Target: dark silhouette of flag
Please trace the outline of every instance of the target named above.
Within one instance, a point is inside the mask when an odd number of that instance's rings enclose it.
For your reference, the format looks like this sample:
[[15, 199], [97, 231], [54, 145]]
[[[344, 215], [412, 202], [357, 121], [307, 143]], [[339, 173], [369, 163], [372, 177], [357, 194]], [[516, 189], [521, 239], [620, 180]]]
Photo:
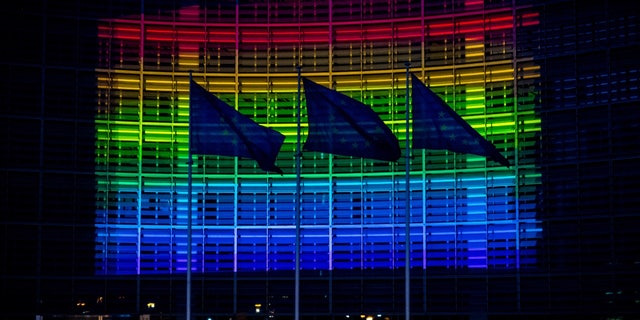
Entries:
[[477, 132], [437, 95], [424, 85], [416, 76], [412, 74], [413, 138], [413, 149], [430, 149], [449, 150], [455, 152], [472, 154], [484, 156], [508, 167], [510, 163], [494, 146]]
[[190, 147], [193, 154], [232, 156], [254, 159], [263, 170], [283, 174], [282, 170], [275, 165], [275, 161], [285, 138], [283, 134], [272, 129], [258, 124], [248, 117], [240, 113], [193, 81], [190, 82]]
[[372, 109], [360, 102], [345, 95], [317, 84], [308, 79], [303, 78], [309, 127], [308, 134], [304, 147], [305, 151], [315, 151], [341, 155], [388, 161], [397, 161], [401, 154], [398, 140], [388, 127]]

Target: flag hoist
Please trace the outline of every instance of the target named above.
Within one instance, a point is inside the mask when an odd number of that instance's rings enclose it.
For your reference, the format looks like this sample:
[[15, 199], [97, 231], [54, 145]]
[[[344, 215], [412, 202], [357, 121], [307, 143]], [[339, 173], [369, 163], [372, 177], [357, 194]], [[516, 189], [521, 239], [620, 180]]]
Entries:
[[[397, 138], [378, 115], [368, 106], [346, 95], [323, 86], [301, 75], [301, 67], [297, 66], [297, 135], [295, 155], [296, 168], [295, 215], [295, 292], [294, 319], [300, 320], [300, 265], [301, 165], [302, 151], [312, 151], [381, 161], [396, 162], [401, 156], [401, 149]], [[284, 173], [275, 163], [285, 138], [280, 132], [257, 123], [228, 105], [195, 82], [190, 74], [190, 99], [188, 170], [188, 195], [186, 320], [191, 320], [192, 226], [192, 154], [242, 157], [255, 160], [261, 169], [267, 172]], [[411, 131], [412, 149], [434, 149], [485, 156], [507, 167], [511, 164], [494, 146], [476, 131], [438, 96], [429, 89], [414, 75], [410, 73], [410, 64], [406, 63], [406, 120], [405, 171], [406, 183], [405, 198], [405, 318], [410, 319], [410, 169], [411, 151], [409, 147]], [[308, 131], [305, 143], [301, 144], [301, 110], [303, 87], [305, 96], [308, 124]], [[410, 115], [409, 100], [412, 106]], [[410, 97], [410, 83], [412, 88]]]
[[281, 169], [275, 165], [276, 158], [285, 139], [284, 135], [273, 129], [261, 125], [236, 110], [212, 94], [195, 82], [190, 74], [189, 79], [190, 87], [188, 173], [188, 207], [187, 230], [187, 263], [186, 296], [186, 320], [191, 320], [192, 234], [192, 174], [193, 154], [243, 157], [255, 160], [261, 169], [267, 172], [283, 173]]

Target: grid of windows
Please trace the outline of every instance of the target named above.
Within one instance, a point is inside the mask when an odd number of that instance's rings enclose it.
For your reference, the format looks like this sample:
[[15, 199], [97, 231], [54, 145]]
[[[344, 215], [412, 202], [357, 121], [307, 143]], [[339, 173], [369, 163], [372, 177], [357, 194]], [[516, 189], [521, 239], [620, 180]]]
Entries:
[[[411, 140], [405, 131], [406, 93], [404, 62], [463, 117], [513, 161], [514, 167], [502, 168], [481, 157], [429, 150], [414, 150], [411, 156], [410, 190], [406, 190], [403, 164], [311, 153], [303, 154], [301, 190], [301, 270], [363, 269], [400, 269], [405, 263], [405, 214], [410, 211], [411, 267], [476, 268], [518, 268], [536, 264], [535, 246], [541, 235], [541, 226], [535, 215], [535, 205], [520, 207], [520, 185], [535, 188], [540, 182], [536, 167], [522, 151], [533, 149], [541, 126], [531, 101], [518, 97], [536, 94], [530, 86], [516, 92], [516, 75], [534, 82], [540, 71], [531, 58], [515, 59], [513, 30], [536, 27], [538, 16], [531, 8], [478, 9], [460, 3], [459, 13], [421, 15], [419, 5], [403, 18], [379, 15], [365, 10], [347, 21], [307, 22], [306, 17], [316, 11], [302, 6], [289, 19], [286, 8], [237, 5], [241, 13], [235, 21], [208, 21], [201, 6], [179, 8], [168, 22], [164, 15], [113, 19], [100, 23], [98, 37], [102, 53], [98, 71], [101, 111], [96, 115], [98, 176], [97, 247], [97, 274], [164, 274], [185, 271], [186, 255], [188, 116], [188, 75], [193, 70], [195, 80], [245, 115], [286, 135], [286, 142], [277, 160], [286, 173], [282, 176], [266, 175], [250, 160], [216, 156], [197, 156], [193, 174], [195, 225], [194, 243], [195, 271], [234, 271], [293, 270], [295, 265], [295, 155], [298, 87], [296, 65], [302, 65], [303, 75], [371, 106], [405, 144]], [[245, 19], [244, 13], [266, 11], [268, 15]], [[301, 118], [306, 132], [305, 99]], [[405, 197], [410, 197], [410, 209], [405, 209]], [[341, 12], [338, 5], [328, 9]]]

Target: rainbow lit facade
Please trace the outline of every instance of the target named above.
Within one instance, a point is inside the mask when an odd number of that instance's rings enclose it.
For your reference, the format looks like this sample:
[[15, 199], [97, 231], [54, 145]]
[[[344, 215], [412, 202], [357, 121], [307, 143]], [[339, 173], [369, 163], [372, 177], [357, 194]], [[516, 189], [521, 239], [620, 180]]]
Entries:
[[[455, 268], [504, 269], [525, 268], [536, 264], [536, 246], [541, 237], [541, 224], [536, 215], [540, 177], [535, 158], [541, 123], [535, 111], [539, 70], [530, 53], [518, 47], [517, 34], [539, 23], [537, 14], [529, 8], [506, 5], [490, 8], [481, 1], [460, 1], [455, 9], [445, 5], [395, 4], [391, 1], [374, 1], [360, 6], [338, 3], [255, 4], [208, 7], [186, 7], [170, 13], [152, 13], [104, 21], [99, 28], [98, 111], [95, 117], [96, 137], [96, 274], [114, 275], [186, 273], [187, 263], [189, 73], [193, 72], [194, 80], [248, 117], [287, 136], [276, 163], [285, 175], [264, 173], [253, 160], [219, 156], [193, 156], [193, 271], [200, 273], [293, 270], [295, 266], [296, 112], [298, 98], [297, 65], [302, 65], [302, 75], [371, 106], [400, 140], [403, 156], [398, 164], [311, 152], [302, 155], [300, 266], [302, 270], [399, 269], [405, 267], [405, 198], [410, 197], [410, 263], [413, 268]], [[411, 150], [410, 191], [405, 188], [404, 146], [412, 137], [405, 131], [406, 91], [405, 62], [411, 63], [410, 69], [513, 163], [509, 169], [483, 157], [435, 150]], [[302, 143], [306, 133], [305, 102], [302, 95]]]

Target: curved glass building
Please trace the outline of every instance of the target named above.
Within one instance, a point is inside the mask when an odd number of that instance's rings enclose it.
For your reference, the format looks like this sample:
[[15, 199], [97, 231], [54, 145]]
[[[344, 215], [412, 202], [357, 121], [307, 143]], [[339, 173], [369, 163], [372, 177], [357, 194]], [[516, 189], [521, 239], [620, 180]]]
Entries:
[[[614, 1], [585, 5], [569, 1], [323, 1], [213, 1], [105, 2], [89, 4], [17, 4], [10, 7], [7, 32], [13, 23], [25, 26], [6, 35], [14, 46], [0, 64], [13, 77], [3, 80], [8, 104], [4, 114], [6, 159], [3, 163], [3, 238], [3, 296], [17, 293], [21, 303], [7, 309], [6, 317], [201, 319], [349, 319], [561, 317], [574, 314], [620, 317], [640, 311], [638, 277], [640, 257], [633, 249], [639, 242], [632, 227], [638, 219], [635, 179], [639, 177], [638, 124], [638, 16]], [[364, 104], [379, 116], [399, 142], [401, 157], [397, 162], [301, 150], [310, 130], [303, 77]], [[275, 162], [283, 174], [264, 172], [253, 158], [190, 153], [190, 78], [241, 114], [286, 137]], [[415, 76], [509, 161], [509, 167], [476, 154], [411, 147], [418, 130], [414, 130], [410, 76]], [[456, 140], [455, 132], [442, 139]]]

